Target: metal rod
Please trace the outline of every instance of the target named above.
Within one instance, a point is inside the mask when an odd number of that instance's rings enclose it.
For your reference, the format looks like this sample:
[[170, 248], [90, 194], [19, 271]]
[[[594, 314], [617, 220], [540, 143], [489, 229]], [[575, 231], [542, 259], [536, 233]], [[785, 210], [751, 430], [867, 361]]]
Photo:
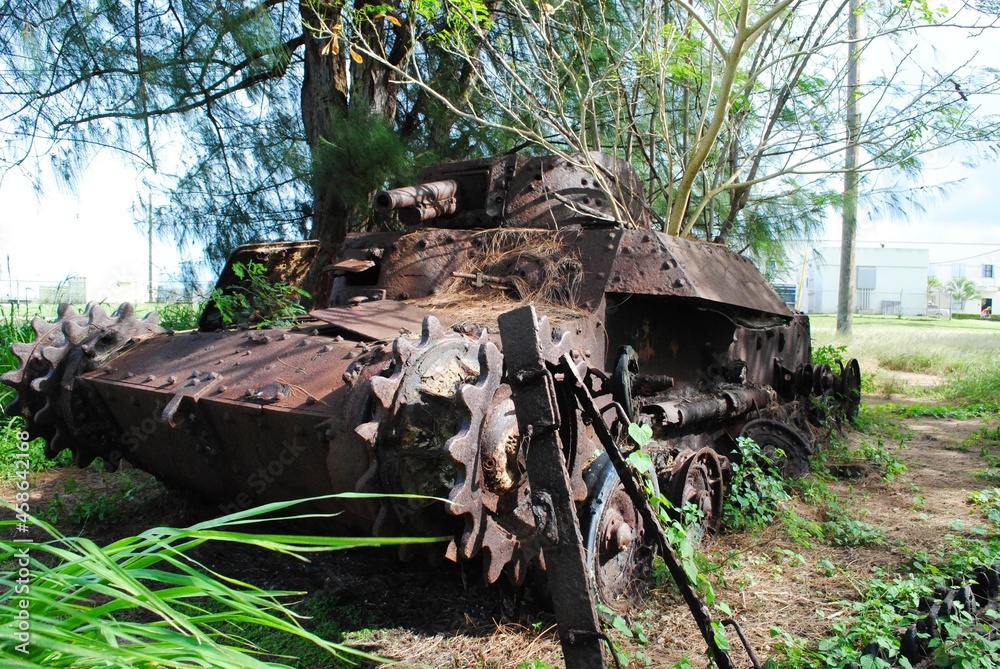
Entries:
[[661, 555], [671, 575], [689, 608], [706, 642], [719, 669], [733, 669], [732, 660], [726, 651], [720, 647], [715, 638], [711, 616], [700, 599], [674, 551], [670, 545], [646, 496], [639, 488], [607, 425], [571, 359], [565, 355], [561, 358], [561, 367], [583, 411], [591, 421], [596, 434], [604, 447], [618, 474], [624, 488], [647, 527], [653, 530]]

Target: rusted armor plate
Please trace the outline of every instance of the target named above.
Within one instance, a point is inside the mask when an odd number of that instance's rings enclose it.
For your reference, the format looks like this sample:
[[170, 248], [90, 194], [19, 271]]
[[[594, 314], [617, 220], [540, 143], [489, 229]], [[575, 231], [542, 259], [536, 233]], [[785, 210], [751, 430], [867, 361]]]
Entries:
[[[658, 233], [651, 234], [640, 230], [622, 230], [623, 237], [609, 277], [607, 292], [673, 296], [696, 298], [728, 307], [774, 315], [787, 322], [794, 315], [751, 261], [720, 245], [683, 239]], [[758, 318], [763, 314], [755, 312], [754, 317]]]
[[407, 333], [419, 334], [424, 317], [434, 314], [430, 311], [407, 303], [392, 300], [367, 301], [352, 307], [331, 307], [310, 312], [311, 316], [320, 320], [337, 326], [362, 338], [375, 341], [390, 340]]

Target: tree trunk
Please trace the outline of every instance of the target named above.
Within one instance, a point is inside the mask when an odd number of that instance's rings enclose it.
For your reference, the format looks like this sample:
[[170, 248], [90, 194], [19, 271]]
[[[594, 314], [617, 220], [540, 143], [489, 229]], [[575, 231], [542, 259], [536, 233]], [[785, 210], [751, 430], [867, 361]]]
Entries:
[[[324, 52], [328, 39], [316, 37], [307, 27], [304, 42], [304, 73], [301, 94], [301, 110], [307, 142], [314, 160], [321, 140], [329, 138], [335, 111], [346, 112], [349, 100], [348, 95], [349, 86], [346, 60], [342, 54], [335, 54], [329, 49]], [[313, 191], [313, 204], [311, 238], [320, 240], [324, 252], [334, 249], [343, 241], [347, 231], [347, 210], [336, 196], [335, 185], [323, 183], [314, 180], [312, 185]], [[304, 3], [299, 6], [304, 25], [332, 25], [339, 22], [336, 8], [330, 8], [330, 13], [323, 17], [316, 16], [314, 4]]]
[[[304, 27], [304, 70], [301, 98], [302, 115], [307, 142], [315, 165], [318, 159], [322, 141], [331, 139], [332, 124], [347, 122], [349, 106], [363, 105], [367, 113], [380, 115], [392, 125], [396, 110], [396, 86], [390, 82], [390, 70], [371, 59], [365, 59], [358, 63], [344, 50], [348, 48], [344, 43], [330, 41], [339, 39], [334, 30], [340, 23], [341, 3], [318, 4], [302, 1], [299, 5]], [[357, 207], [343, 197], [336, 183], [327, 183], [313, 176], [313, 203], [311, 237], [321, 242], [320, 257], [305, 279], [305, 290], [322, 296], [329, 290], [322, 269], [326, 264], [325, 259], [336, 252], [360, 214]], [[398, 63], [409, 46], [409, 38], [401, 33], [396, 41], [396, 47], [390, 57]], [[382, 36], [374, 27], [366, 26], [363, 37], [372, 43], [379, 43]], [[322, 26], [325, 36], [319, 37], [308, 26]]]
[[845, 161], [845, 180], [842, 225], [843, 224], [838, 298], [837, 333], [850, 334], [854, 302], [855, 238], [857, 222], [858, 174], [858, 135], [860, 127], [860, 114], [858, 105], [859, 89], [859, 23], [858, 0], [849, 0], [848, 35], [849, 42], [848, 51], [849, 62], [846, 112], [847, 142]]

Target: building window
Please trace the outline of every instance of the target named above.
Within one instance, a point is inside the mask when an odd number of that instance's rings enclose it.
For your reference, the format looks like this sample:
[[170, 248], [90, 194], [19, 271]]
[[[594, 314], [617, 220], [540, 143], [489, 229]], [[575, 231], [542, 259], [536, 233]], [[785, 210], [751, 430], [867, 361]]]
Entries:
[[966, 278], [966, 267], [964, 263], [953, 263], [951, 269], [951, 278]]
[[982, 267], [982, 278], [994, 278], [994, 266], [991, 264], [983, 264]]
[[873, 290], [868, 288], [864, 288], [857, 291], [855, 308], [855, 312], [862, 313], [867, 313], [871, 311], [872, 296]]
[[860, 290], [869, 290], [875, 288], [876, 278], [876, 268], [867, 266], [858, 266], [856, 272], [856, 288]]

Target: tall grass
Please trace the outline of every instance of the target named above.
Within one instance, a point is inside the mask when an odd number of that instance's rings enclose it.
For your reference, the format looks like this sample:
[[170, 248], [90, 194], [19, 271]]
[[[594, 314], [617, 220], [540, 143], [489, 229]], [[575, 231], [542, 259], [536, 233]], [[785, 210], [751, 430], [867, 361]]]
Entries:
[[[889, 317], [855, 316], [852, 334], [846, 338], [835, 333], [832, 317], [810, 317], [815, 345], [846, 345], [848, 356], [858, 358], [866, 381], [865, 390], [874, 392], [882, 389], [885, 394], [911, 394], [966, 405], [976, 404], [997, 406], [1000, 402], [1000, 362], [995, 354], [1000, 348], [1000, 323], [973, 320], [951, 321], [932, 319], [900, 319]], [[943, 380], [932, 388], [910, 388], [892, 372], [913, 372], [938, 376]]]
[[[182, 529], [158, 527], [101, 548], [86, 538], [67, 537], [43, 521], [31, 518], [31, 524], [45, 535], [45, 539], [31, 544], [0, 541], [0, 564], [11, 571], [0, 573], [0, 618], [15, 624], [5, 624], [5, 642], [0, 650], [0, 664], [5, 667], [45, 668], [66, 667], [199, 667], [247, 669], [295, 666], [269, 656], [247, 637], [260, 638], [260, 629], [300, 639], [325, 652], [332, 664], [342, 664], [347, 658], [382, 661], [377, 657], [322, 638], [306, 629], [301, 618], [287, 605], [288, 598], [302, 593], [266, 590], [212, 571], [189, 554], [193, 549], [210, 540], [253, 546], [305, 559], [308, 553], [363, 546], [434, 542], [442, 539], [348, 538], [260, 534], [242, 531], [240, 526], [261, 521], [263, 515], [279, 514], [298, 501], [268, 504]], [[24, 620], [31, 638], [18, 650], [21, 639], [11, 637], [19, 620]], [[18, 569], [27, 569], [29, 592], [18, 590]], [[17, 520], [0, 521], [0, 529], [12, 531]]]

